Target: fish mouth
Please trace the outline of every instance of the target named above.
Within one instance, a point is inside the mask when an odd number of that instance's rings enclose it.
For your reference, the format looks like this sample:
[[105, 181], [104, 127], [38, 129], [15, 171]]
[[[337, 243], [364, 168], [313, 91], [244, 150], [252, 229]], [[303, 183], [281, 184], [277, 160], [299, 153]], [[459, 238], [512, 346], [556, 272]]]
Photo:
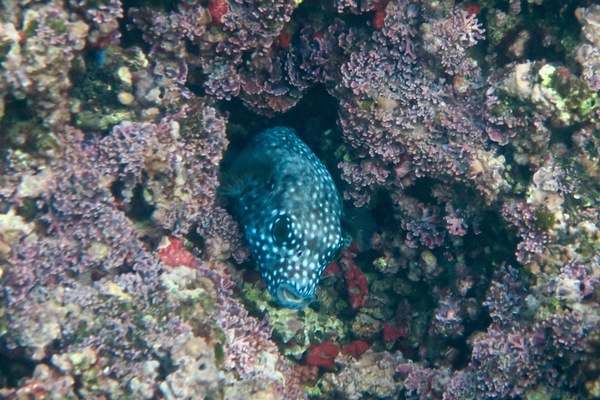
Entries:
[[276, 289], [274, 298], [283, 306], [289, 308], [296, 309], [300, 309], [304, 308], [310, 304], [313, 300], [313, 296], [307, 297], [300, 295], [294, 287], [288, 284], [283, 284]]

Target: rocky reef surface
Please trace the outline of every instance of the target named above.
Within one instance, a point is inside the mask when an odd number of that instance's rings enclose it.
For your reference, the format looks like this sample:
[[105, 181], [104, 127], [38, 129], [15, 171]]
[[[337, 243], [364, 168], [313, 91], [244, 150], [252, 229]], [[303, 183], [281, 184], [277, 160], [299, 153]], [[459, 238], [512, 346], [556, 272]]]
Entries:
[[[519, 0], [442, 1], [430, 0], [185, 0], [144, 2], [137, 0], [6, 0], [0, 6], [0, 397], [10, 399], [533, 399], [600, 399], [600, 106], [600, 6], [591, 1]], [[304, 310], [283, 309], [273, 301], [258, 274], [241, 231], [219, 191], [222, 166], [231, 163], [252, 134], [279, 124], [293, 127], [330, 170], [343, 197], [351, 243], [324, 272], [314, 302]]]

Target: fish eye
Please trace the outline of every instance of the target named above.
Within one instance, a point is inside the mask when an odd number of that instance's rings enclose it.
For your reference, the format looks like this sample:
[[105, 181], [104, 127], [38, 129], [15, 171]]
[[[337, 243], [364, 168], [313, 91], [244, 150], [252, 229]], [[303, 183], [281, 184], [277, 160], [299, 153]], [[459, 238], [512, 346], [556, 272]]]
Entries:
[[292, 224], [290, 218], [286, 215], [281, 215], [283, 216], [278, 216], [273, 224], [271, 234], [273, 239], [275, 243], [282, 245], [288, 243], [292, 240], [293, 236]]

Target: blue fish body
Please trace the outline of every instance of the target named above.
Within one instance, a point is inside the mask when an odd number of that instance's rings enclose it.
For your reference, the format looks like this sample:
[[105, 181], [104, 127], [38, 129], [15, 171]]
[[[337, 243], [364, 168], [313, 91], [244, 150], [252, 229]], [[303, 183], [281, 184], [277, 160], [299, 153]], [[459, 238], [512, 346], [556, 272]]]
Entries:
[[341, 227], [342, 201], [329, 172], [308, 146], [297, 137], [293, 128], [277, 127], [262, 132], [255, 136], [234, 162], [230, 174], [237, 183], [229, 193], [233, 201], [233, 211], [238, 221], [242, 226], [253, 255], [269, 291], [279, 304], [286, 307], [300, 309], [310, 304], [314, 298], [318, 282], [323, 271], [343, 245], [343, 239]]

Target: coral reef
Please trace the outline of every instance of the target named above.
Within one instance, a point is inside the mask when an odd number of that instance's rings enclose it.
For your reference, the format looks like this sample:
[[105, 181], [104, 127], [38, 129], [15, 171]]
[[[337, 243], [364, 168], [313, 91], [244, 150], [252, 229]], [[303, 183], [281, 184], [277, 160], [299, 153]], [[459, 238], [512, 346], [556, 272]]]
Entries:
[[[154, 134], [172, 136], [179, 133], [179, 122], [165, 120], [157, 124], [117, 125], [107, 137], [84, 146], [82, 132], [70, 127], [61, 132], [62, 158], [45, 165], [35, 165], [33, 159], [18, 159], [16, 154], [11, 155], [9, 168], [22, 168], [21, 181], [3, 184], [5, 200], [15, 207], [28, 202], [29, 213], [38, 214], [39, 221], [30, 223], [13, 216], [13, 221], [3, 225], [12, 232], [7, 241], [16, 248], [6, 255], [3, 280], [7, 289], [3, 294], [6, 349], [19, 349], [31, 360], [51, 359], [48, 365], [40, 364], [31, 378], [14, 392], [22, 397], [34, 389], [53, 397], [85, 396], [90, 397], [131, 395], [150, 399], [158, 393], [167, 398], [196, 398], [243, 390], [267, 391], [278, 397], [295, 388], [283, 374], [286, 368], [273, 343], [269, 341], [270, 328], [248, 315], [232, 297], [231, 285], [224, 266], [215, 259], [202, 261], [184, 248], [180, 239], [169, 239], [152, 252], [141, 240], [146, 229], [161, 230], [165, 219], [151, 217], [141, 232], [123, 209], [133, 200], [116, 192], [111, 177], [122, 180], [121, 188], [127, 188], [127, 179], [148, 168], [161, 168], [163, 177], [168, 175], [170, 162], [161, 158], [162, 146], [175, 145], [156, 143], [157, 148], [134, 145]], [[183, 216], [197, 207], [211, 207], [198, 197], [193, 207], [185, 207], [184, 197], [165, 190], [165, 197], [147, 195], [144, 199], [160, 211], [158, 200], [168, 202]], [[106, 156], [107, 139], [120, 140], [126, 134], [132, 144], [121, 160], [121, 171], [107, 175], [107, 171], [114, 171], [114, 159]], [[210, 161], [194, 156], [189, 167], [205, 190], [210, 186]], [[64, 384], [43, 384], [57, 374], [64, 377]], [[175, 236], [182, 230], [170, 223], [169, 229]], [[208, 131], [209, 124], [201, 135], [220, 134], [224, 131]], [[167, 376], [156, 371], [170, 365]], [[25, 188], [35, 184], [36, 193]], [[81, 387], [66, 384], [76, 380]]]
[[[0, 393], [1, 398], [280, 399], [355, 399], [600, 398], [600, 211], [600, 7], [591, 1], [514, 1], [336, 0], [332, 2], [285, 0], [191, 0], [161, 1], [13, 0], [0, 4]], [[329, 169], [344, 200], [347, 246], [325, 270], [311, 306], [297, 311], [278, 306], [264, 286], [226, 197], [220, 194], [221, 167], [231, 165], [251, 135], [272, 126], [291, 126]]]
[[363, 398], [365, 395], [377, 398], [388, 398], [397, 396], [402, 387], [402, 381], [395, 377], [395, 367], [402, 361], [402, 355], [399, 351], [393, 354], [387, 352], [375, 353], [371, 351], [367, 351], [358, 361], [349, 363], [344, 360], [340, 360], [340, 364], [344, 366], [343, 371], [337, 374], [329, 373], [325, 374], [321, 381], [321, 388], [324, 393], [327, 393], [347, 399], [355, 400]]

